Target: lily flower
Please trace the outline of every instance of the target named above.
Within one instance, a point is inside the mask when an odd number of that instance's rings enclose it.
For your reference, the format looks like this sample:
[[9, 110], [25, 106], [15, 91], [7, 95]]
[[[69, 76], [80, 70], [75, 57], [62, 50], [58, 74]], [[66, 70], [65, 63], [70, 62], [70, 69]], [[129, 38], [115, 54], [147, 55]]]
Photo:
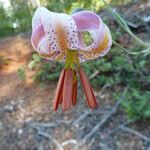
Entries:
[[[86, 98], [88, 106], [92, 109], [97, 107], [97, 104], [93, 89], [89, 82], [87, 77], [81, 66], [81, 62], [82, 63], [89, 60], [95, 59], [99, 57], [103, 57], [109, 50], [112, 44], [111, 34], [109, 29], [99, 16], [94, 13], [90, 11], [83, 11], [77, 12], [71, 15], [69, 15], [62, 13], [58, 13], [52, 12], [43, 7], [39, 7], [35, 12], [32, 21], [32, 34], [31, 41], [34, 48], [39, 55], [49, 60], [56, 61], [65, 62], [65, 67], [61, 72], [56, 91], [54, 100], [53, 107], [55, 111], [59, 108], [57, 107], [62, 104], [62, 109], [65, 111], [69, 110], [71, 105], [76, 105], [77, 99], [77, 73], [79, 73], [82, 85]], [[86, 46], [83, 37], [83, 32], [89, 32], [93, 40], [93, 41], [90, 45]]]

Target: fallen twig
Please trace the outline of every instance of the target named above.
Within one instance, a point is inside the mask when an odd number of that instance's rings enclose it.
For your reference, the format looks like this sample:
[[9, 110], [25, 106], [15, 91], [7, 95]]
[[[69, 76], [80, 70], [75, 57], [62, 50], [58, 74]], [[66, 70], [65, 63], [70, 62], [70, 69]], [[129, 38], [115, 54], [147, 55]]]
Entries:
[[60, 120], [56, 121], [60, 124], [62, 123], [63, 124], [67, 124], [68, 125], [72, 123], [73, 119], [69, 120]]
[[90, 113], [91, 112], [87, 111], [85, 112], [81, 115], [79, 115], [81, 116], [77, 118], [73, 123], [74, 126], [78, 126], [79, 123], [87, 117]]
[[117, 132], [120, 127], [128, 125], [131, 123], [135, 122], [133, 121], [138, 121], [136, 120], [130, 120], [126, 122], [122, 124], [121, 124], [109, 132], [105, 137], [106, 139], [109, 135], [110, 136], [116, 132]]
[[148, 136], [143, 135], [140, 133], [128, 127], [125, 127], [128, 125], [136, 121], [138, 121], [138, 119], [134, 119], [136, 120], [130, 120], [120, 125], [113, 130], [104, 137], [106, 138], [111, 135], [118, 131], [120, 129], [130, 133], [134, 134], [138, 136], [142, 139], [148, 142], [150, 142], [150, 138], [146, 137]]
[[64, 150], [64, 149], [60, 143], [54, 138], [52, 138], [49, 134], [44, 132], [38, 131], [38, 135], [40, 135], [53, 141], [53, 142], [57, 147], [58, 150]]
[[55, 123], [42, 123], [34, 122], [30, 124], [33, 126], [37, 126], [41, 127], [48, 128], [56, 127], [58, 125]]
[[28, 124], [32, 127], [37, 127], [50, 128], [56, 127], [62, 124], [67, 124], [68, 125], [72, 123], [72, 120], [59, 120], [55, 122], [52, 122], [48, 123], [50, 122], [45, 123], [33, 122], [32, 122]]
[[120, 129], [130, 133], [133, 134], [137, 135], [137, 136], [146, 141], [150, 143], [150, 138], [149, 138], [146, 136], [130, 128], [123, 126], [119, 127]]
[[53, 141], [53, 142], [57, 147], [58, 150], [64, 150], [62, 146], [57, 140], [47, 133], [41, 131], [41, 128], [39, 126], [32, 124], [29, 125], [38, 132], [37, 133], [37, 134], [49, 139]]
[[78, 144], [77, 140], [73, 139], [71, 139], [66, 141], [65, 141], [60, 144], [63, 146], [70, 144]]
[[89, 81], [90, 80], [97, 76], [100, 72], [101, 71], [97, 70], [89, 77]]
[[100, 92], [96, 94], [96, 97], [100, 97], [104, 91], [107, 87], [110, 87], [110, 84], [105, 84], [102, 88]]

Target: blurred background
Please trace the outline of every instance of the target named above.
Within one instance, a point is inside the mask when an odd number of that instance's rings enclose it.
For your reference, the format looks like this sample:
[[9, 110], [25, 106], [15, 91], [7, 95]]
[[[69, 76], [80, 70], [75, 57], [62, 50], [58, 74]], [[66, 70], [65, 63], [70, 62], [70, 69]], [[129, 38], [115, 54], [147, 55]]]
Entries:
[[[30, 42], [31, 32], [31, 20], [34, 12], [39, 4], [39, 0], [0, 0], [0, 150], [61, 150], [74, 150], [72, 149], [90, 150], [150, 150], [150, 43], [150, 0], [106, 0], [105, 3], [101, 0], [40, 0], [41, 5], [46, 7], [51, 11], [68, 13], [69, 14], [76, 8], [84, 8], [95, 12], [102, 17], [104, 21], [110, 28], [113, 40], [113, 45], [110, 51], [106, 56], [83, 64], [83, 67], [88, 75], [90, 81], [94, 88], [96, 97], [99, 104], [99, 108], [94, 110], [89, 110], [84, 98], [81, 84], [78, 88], [78, 105], [67, 112], [62, 112], [61, 108], [58, 112], [53, 112], [52, 103], [59, 75], [62, 69], [64, 64], [46, 61], [40, 57], [34, 52]], [[86, 43], [90, 42], [90, 35], [85, 32], [84, 37]]]

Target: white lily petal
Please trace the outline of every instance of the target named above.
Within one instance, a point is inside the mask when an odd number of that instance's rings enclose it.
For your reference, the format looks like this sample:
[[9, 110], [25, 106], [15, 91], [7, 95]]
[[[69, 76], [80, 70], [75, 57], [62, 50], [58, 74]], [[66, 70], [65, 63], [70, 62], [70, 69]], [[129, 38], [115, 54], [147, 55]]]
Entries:
[[[32, 36], [36, 38], [34, 39], [32, 39], [33, 43], [32, 41], [34, 47], [38, 47], [37, 50], [37, 52], [48, 54], [54, 51], [59, 52], [60, 56], [62, 53], [64, 56], [61, 56], [61, 59], [59, 59], [64, 61], [67, 50], [67, 49], [74, 50], [78, 50], [79, 44], [78, 34], [77, 29], [75, 22], [71, 16], [61, 13], [57, 13], [51, 12], [45, 8], [43, 7], [39, 7], [35, 12], [35, 13], [32, 20], [32, 24], [33, 34], [40, 35], [33, 32], [36, 31], [40, 31], [39, 29], [35, 29], [40, 25], [42, 25], [44, 30], [44, 37], [40, 37]], [[36, 45], [38, 41], [38, 46], [35, 46], [34, 42]]]

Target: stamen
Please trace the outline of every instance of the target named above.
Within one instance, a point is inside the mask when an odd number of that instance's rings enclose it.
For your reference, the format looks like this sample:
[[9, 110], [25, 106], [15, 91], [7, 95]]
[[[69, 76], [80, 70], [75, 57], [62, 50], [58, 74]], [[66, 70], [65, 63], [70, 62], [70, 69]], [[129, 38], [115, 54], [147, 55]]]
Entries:
[[75, 106], [76, 105], [77, 97], [77, 78], [75, 70], [74, 72], [74, 77], [73, 84], [72, 97], [72, 105]]
[[62, 102], [62, 90], [64, 82], [65, 74], [66, 73], [65, 69], [63, 69], [60, 75], [57, 87], [55, 95], [55, 97], [53, 105], [54, 110], [55, 112], [58, 108], [58, 104], [61, 104]]
[[88, 79], [82, 68], [80, 66], [79, 70], [79, 74], [81, 79], [81, 84], [82, 82], [83, 89], [85, 93], [86, 98], [88, 105], [90, 108], [94, 108], [98, 106], [97, 105], [96, 99], [94, 95], [93, 91], [89, 82], [88, 83]]
[[65, 111], [69, 110], [72, 100], [72, 90], [73, 92], [72, 88], [73, 90], [72, 84], [73, 86], [73, 70], [71, 69], [66, 69], [65, 77], [64, 80], [63, 93], [63, 97], [62, 106], [64, 111]]

